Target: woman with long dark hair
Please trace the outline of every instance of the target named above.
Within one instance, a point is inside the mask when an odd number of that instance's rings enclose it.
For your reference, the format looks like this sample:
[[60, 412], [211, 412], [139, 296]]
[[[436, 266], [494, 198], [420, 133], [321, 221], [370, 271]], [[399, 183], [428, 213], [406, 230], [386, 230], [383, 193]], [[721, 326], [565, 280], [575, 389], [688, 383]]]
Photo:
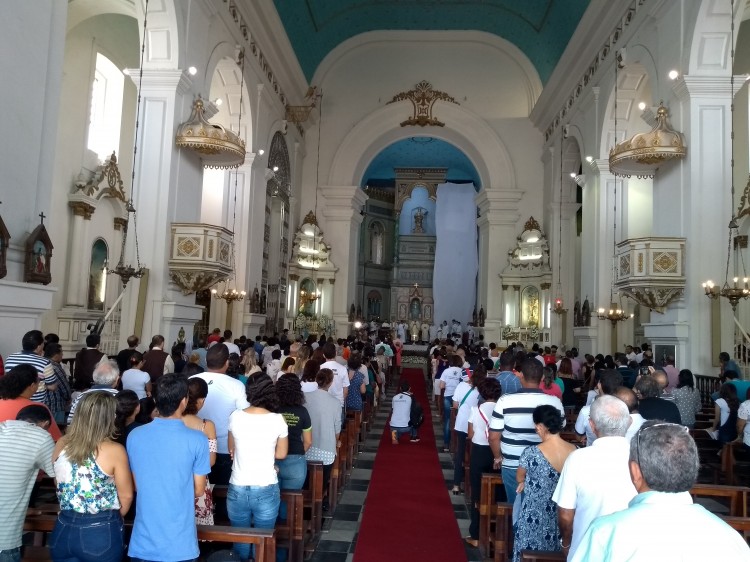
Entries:
[[731, 442], [737, 438], [737, 415], [739, 408], [740, 402], [737, 395], [736, 387], [730, 383], [723, 383], [719, 392], [719, 397], [715, 403], [715, 413], [711, 428], [707, 430], [711, 437], [723, 443]]
[[[210, 420], [198, 417], [197, 412], [202, 408], [208, 393], [208, 386], [205, 380], [199, 377], [188, 378], [188, 403], [182, 415], [182, 421], [189, 428], [202, 432], [208, 440], [209, 448], [209, 462], [212, 467], [216, 462], [217, 446], [216, 429], [214, 423]], [[214, 486], [207, 481], [204, 494], [195, 499], [195, 512], [196, 524], [214, 525], [214, 508], [212, 492]]]
[[[246, 385], [246, 397], [251, 406], [242, 410], [236, 410], [230, 415], [228, 430], [228, 447], [233, 463], [227, 498], [227, 510], [232, 526], [273, 529], [279, 513], [280, 491], [275, 461], [286, 458], [288, 447], [288, 427], [282, 415], [278, 413], [279, 400], [272, 381], [266, 374], [257, 373], [250, 376]], [[241, 561], [250, 558], [250, 544], [234, 543], [234, 551]]]
[[[287, 373], [280, 376], [275, 384], [275, 388], [279, 403], [278, 412], [283, 416], [288, 428], [288, 452], [285, 458], [277, 461], [279, 484], [281, 490], [300, 490], [304, 484], [307, 472], [307, 462], [305, 458], [305, 453], [312, 444], [312, 424], [310, 416], [304, 405], [306, 397], [302, 391], [300, 381], [295, 373]], [[280, 514], [284, 518], [284, 513]]]
[[702, 406], [700, 392], [694, 386], [694, 381], [693, 374], [689, 369], [684, 369], [679, 372], [677, 386], [672, 393], [674, 401], [678, 408], [681, 419], [681, 423], [691, 429], [695, 426], [696, 414], [700, 411]]
[[116, 433], [115, 440], [122, 445], [126, 445], [127, 438], [130, 432], [143, 424], [135, 420], [140, 410], [140, 402], [136, 393], [131, 390], [122, 390], [116, 396], [117, 404], [115, 422]]

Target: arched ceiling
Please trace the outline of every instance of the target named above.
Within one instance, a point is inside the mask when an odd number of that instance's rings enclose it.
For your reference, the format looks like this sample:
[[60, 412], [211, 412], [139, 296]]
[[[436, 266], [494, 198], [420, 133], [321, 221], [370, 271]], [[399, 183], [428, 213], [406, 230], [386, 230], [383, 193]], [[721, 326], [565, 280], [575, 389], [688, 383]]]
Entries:
[[319, 64], [331, 50], [344, 41], [361, 33], [378, 30], [472, 30], [488, 32], [502, 37], [515, 45], [526, 54], [538, 71], [542, 84], [546, 82], [566, 47], [588, 5], [590, 0], [273, 0], [307, 80], [311, 80]]
[[450, 181], [472, 181], [477, 189], [480, 187], [480, 179], [474, 166], [467, 156], [460, 150], [448, 142], [432, 137], [411, 137], [391, 144], [380, 152], [369, 165], [363, 177], [363, 184], [375, 182], [379, 185], [395, 179], [394, 168], [406, 168], [435, 167], [448, 169], [446, 179]]

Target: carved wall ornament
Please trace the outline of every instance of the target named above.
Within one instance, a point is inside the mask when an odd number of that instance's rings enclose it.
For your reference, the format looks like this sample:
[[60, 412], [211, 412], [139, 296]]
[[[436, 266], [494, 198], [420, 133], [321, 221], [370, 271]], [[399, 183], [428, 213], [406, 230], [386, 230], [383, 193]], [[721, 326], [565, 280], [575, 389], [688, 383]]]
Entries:
[[748, 235], [736, 235], [733, 240], [735, 250], [738, 249], [746, 249], [748, 246]]
[[217, 243], [220, 248], [230, 248], [232, 234], [229, 230], [222, 227], [198, 223], [171, 223], [171, 242], [170, 257], [168, 262], [170, 278], [186, 295], [191, 293], [205, 290], [219, 282], [227, 279], [232, 271], [228, 249], [223, 255], [215, 256], [213, 251]]
[[[117, 162], [117, 158], [114, 150], [112, 154], [102, 165], [98, 166], [91, 178], [87, 182], [81, 177], [75, 184], [76, 190], [81, 192], [87, 196], [99, 199], [104, 196], [112, 197], [126, 203], [127, 201], [122, 179]], [[106, 181], [106, 186], [102, 188], [102, 184]]]
[[120, 217], [115, 217], [113, 221], [113, 226], [116, 231], [119, 231], [126, 227], [128, 221], [124, 218]]
[[451, 103], [458, 104], [455, 99], [444, 92], [433, 89], [432, 84], [424, 80], [415, 85], [414, 89], [396, 94], [388, 104], [406, 100], [411, 101], [413, 108], [413, 115], [404, 121], [400, 123], [401, 127], [418, 125], [419, 126], [444, 126], [445, 124], [433, 116], [433, 107], [436, 101], [445, 101]]
[[11, 237], [2, 217], [0, 217], [0, 279], [4, 278], [7, 274], [7, 251]]
[[663, 273], [672, 273], [677, 270], [678, 260], [676, 252], [663, 252], [653, 256], [653, 264], [654, 270]]
[[41, 220], [40, 223], [29, 236], [26, 242], [26, 251], [24, 281], [31, 283], [40, 283], [46, 285], [51, 282], [51, 262], [53, 245], [43, 222], [45, 217], [43, 212], [39, 215]]
[[684, 288], [674, 287], [634, 287], [630, 288], [622, 288], [621, 291], [628, 297], [640, 304], [660, 313], [664, 312], [669, 304], [675, 300], [683, 296]]

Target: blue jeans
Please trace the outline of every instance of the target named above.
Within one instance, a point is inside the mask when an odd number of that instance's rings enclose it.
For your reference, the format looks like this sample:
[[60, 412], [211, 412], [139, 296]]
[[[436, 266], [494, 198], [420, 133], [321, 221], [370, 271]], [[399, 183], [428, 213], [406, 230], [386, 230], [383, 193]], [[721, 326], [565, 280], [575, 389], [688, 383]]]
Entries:
[[0, 551], [0, 562], [21, 562], [21, 551], [20, 546], [12, 549], [8, 549]]
[[80, 514], [68, 509], [59, 513], [57, 521], [48, 543], [51, 557], [54, 562], [120, 562], [123, 557], [123, 520], [118, 510], [111, 510], [94, 514]]
[[[279, 469], [278, 477], [280, 490], [301, 490], [305, 482], [307, 473], [307, 462], [304, 455], [289, 455], [284, 459], [275, 461]], [[285, 503], [280, 503], [279, 518], [285, 521], [287, 514], [287, 508]]]
[[[274, 529], [279, 512], [280, 502], [280, 491], [278, 483], [267, 486], [238, 486], [230, 483], [227, 494], [227, 510], [232, 527], [252, 527], [264, 529]], [[234, 543], [234, 551], [241, 560], [247, 560], [251, 555], [250, 544]]]
[[450, 448], [451, 433], [450, 422], [451, 414], [451, 410], [453, 401], [452, 396], [448, 397], [444, 397], [443, 417], [444, 425], [444, 448]]
[[390, 430], [396, 432], [396, 439], [398, 440], [403, 435], [409, 433], [411, 438], [417, 438], [417, 429], [413, 427], [396, 427], [390, 426]]
[[501, 474], [507, 498], [507, 502], [513, 504], [516, 498], [516, 491], [517, 485], [516, 478], [517, 468], [511, 468], [502, 466], [501, 470]]

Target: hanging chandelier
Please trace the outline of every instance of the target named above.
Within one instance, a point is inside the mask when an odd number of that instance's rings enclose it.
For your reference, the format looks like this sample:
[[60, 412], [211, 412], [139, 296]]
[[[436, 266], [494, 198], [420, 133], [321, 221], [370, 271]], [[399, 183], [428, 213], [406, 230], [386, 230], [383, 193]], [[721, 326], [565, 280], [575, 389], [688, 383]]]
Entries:
[[[106, 274], [116, 274], [120, 279], [124, 290], [131, 278], [141, 279], [145, 274], [146, 268], [140, 263], [137, 228], [136, 211], [133, 202], [136, 190], [135, 170], [137, 159], [137, 152], [143, 77], [144, 60], [147, 31], [147, 21], [149, 0], [145, 0], [144, 9], [144, 16], [140, 63], [135, 125], [134, 130], [134, 138], [130, 196], [126, 205], [127, 218], [123, 226], [123, 231], [120, 256], [117, 265], [112, 269], [106, 269]], [[125, 264], [125, 257], [131, 214], [133, 226], [133, 234], [136, 258], [136, 265]]]
[[229, 286], [229, 279], [226, 284], [225, 288], [220, 294], [216, 288], [210, 290], [214, 298], [226, 301], [228, 303], [245, 300], [244, 299], [246, 295], [246, 291], [242, 290], [238, 292], [234, 287], [230, 289]]
[[300, 301], [303, 306], [309, 304], [313, 303], [320, 298], [321, 294], [319, 290], [313, 291], [307, 291], [303, 289], [300, 292]]
[[560, 127], [561, 134], [560, 151], [560, 177], [559, 200], [559, 222], [557, 268], [557, 278], [556, 295], [552, 312], [558, 316], [568, 312], [564, 305], [561, 278], [562, 244], [562, 209], [563, 187], [564, 176], [563, 173], [563, 147], [565, 135], [565, 127]]
[[245, 143], [238, 135], [220, 125], [208, 122], [204, 115], [205, 109], [203, 99], [199, 96], [194, 102], [191, 115], [187, 122], [183, 123], [178, 127], [175, 142], [178, 147], [191, 149], [199, 153], [204, 166], [208, 168], [226, 169], [240, 167], [245, 162]]
[[[613, 204], [613, 244], [612, 265], [610, 291], [610, 304], [608, 308], [600, 306], [597, 310], [597, 318], [604, 320], [609, 320], [613, 327], [619, 322], [625, 321], [634, 316], [634, 314], [629, 314], [615, 302], [614, 295], [614, 285], [616, 274], [616, 266], [617, 254], [616, 250], [617, 230], [617, 179], [614, 183]], [[615, 139], [617, 135], [617, 103], [618, 91], [619, 69], [622, 62], [622, 58], [618, 56], [615, 62], [615, 94], [614, 98], [615, 108]]]
[[734, 70], [735, 45], [734, 40], [734, 0], [730, 0], [730, 34], [731, 38], [730, 49], [730, 168], [731, 189], [730, 208], [730, 217], [725, 272], [725, 280], [720, 289], [711, 279], [702, 284], [706, 296], [712, 299], [725, 298], [730, 304], [734, 313], [740, 300], [750, 298], [750, 287], [745, 265], [743, 253], [737, 249], [740, 259], [740, 263], [743, 275], [742, 284], [739, 283], [739, 277], [733, 276], [731, 286], [729, 280], [729, 271], [732, 249], [732, 242], [739, 233], [739, 225], [735, 214], [734, 203], [735, 196], [734, 173]]

